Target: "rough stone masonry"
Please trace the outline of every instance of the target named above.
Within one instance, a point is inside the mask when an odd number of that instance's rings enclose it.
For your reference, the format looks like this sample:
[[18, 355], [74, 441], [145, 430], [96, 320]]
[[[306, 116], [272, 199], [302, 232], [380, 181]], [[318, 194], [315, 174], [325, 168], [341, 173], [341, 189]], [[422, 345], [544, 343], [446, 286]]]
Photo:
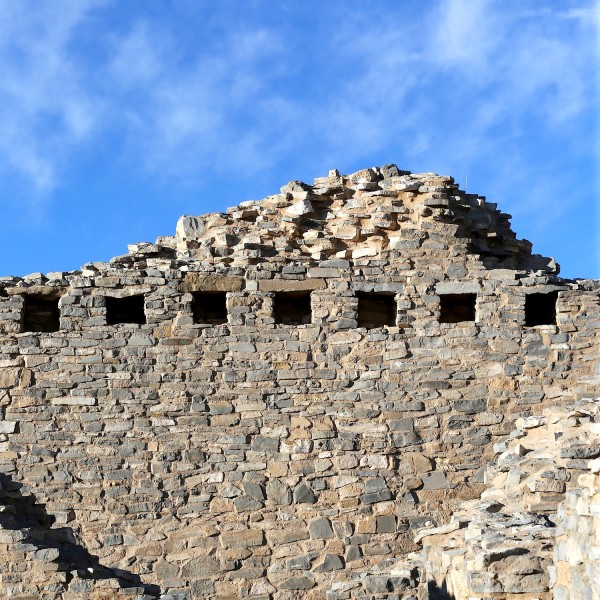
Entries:
[[512, 233], [508, 216], [480, 196], [461, 191], [452, 178], [429, 173], [413, 174], [390, 165], [341, 176], [336, 170], [308, 185], [294, 180], [264, 200], [244, 202], [226, 212], [179, 219], [175, 236], [129, 246], [129, 253], [73, 271], [0, 278], [0, 596], [18, 599], [265, 599], [440, 598], [598, 598], [600, 547], [600, 435], [597, 408], [600, 384], [600, 281], [560, 279], [554, 260], [531, 254], [531, 244]]

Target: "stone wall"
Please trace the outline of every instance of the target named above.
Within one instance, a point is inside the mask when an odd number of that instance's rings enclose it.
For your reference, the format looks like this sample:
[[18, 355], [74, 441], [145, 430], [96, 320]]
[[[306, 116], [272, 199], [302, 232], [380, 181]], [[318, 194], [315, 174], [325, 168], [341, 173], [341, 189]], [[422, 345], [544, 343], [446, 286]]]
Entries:
[[[8, 598], [90, 598], [119, 591], [141, 598], [297, 598], [414, 598], [421, 578], [418, 566], [397, 563], [420, 548], [413, 536], [424, 526], [445, 524], [461, 502], [478, 497], [485, 487], [484, 472], [495, 443], [514, 430], [514, 420], [538, 414], [543, 407], [595, 396], [599, 379], [599, 282], [560, 280], [554, 261], [530, 254], [531, 244], [515, 237], [505, 216], [483, 198], [460, 191], [451, 178], [428, 174], [413, 175], [388, 165], [342, 177], [336, 171], [310, 185], [292, 181], [276, 195], [217, 214], [179, 219], [176, 236], [130, 246], [128, 254], [72, 272], [0, 278], [0, 543], [0, 590]], [[549, 318], [535, 303], [551, 304]]]
[[434, 582], [456, 600], [468, 600], [475, 597], [506, 600], [510, 598], [548, 600], [598, 597], [598, 492], [596, 477], [600, 447], [599, 407], [597, 400], [546, 408], [544, 414], [517, 419], [514, 429], [506, 439], [494, 445], [496, 460], [488, 465], [486, 472], [486, 489], [478, 500], [466, 502], [453, 514], [450, 523], [421, 531], [416, 539], [423, 544], [424, 578]]
[[600, 460], [596, 459], [589, 464], [589, 471], [578, 476], [577, 487], [566, 494], [565, 501], [558, 510], [556, 543], [554, 551], [553, 591], [555, 600], [600, 600]]

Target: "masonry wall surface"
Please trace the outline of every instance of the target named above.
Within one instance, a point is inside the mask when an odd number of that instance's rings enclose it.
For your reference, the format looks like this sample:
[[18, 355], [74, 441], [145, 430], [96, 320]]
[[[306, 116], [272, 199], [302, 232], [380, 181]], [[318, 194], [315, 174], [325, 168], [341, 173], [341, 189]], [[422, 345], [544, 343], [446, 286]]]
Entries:
[[[226, 213], [180, 219], [175, 237], [131, 246], [129, 254], [105, 263], [87, 264], [78, 272], [0, 278], [0, 533], [0, 588], [5, 597], [81, 598], [124, 593], [150, 598], [276, 598], [417, 597], [411, 574], [386, 580], [383, 589], [361, 575], [418, 549], [412, 538], [424, 524], [443, 524], [461, 501], [477, 497], [484, 488], [483, 472], [495, 442], [510, 432], [515, 420], [548, 405], [597, 395], [599, 376], [599, 282], [560, 280], [554, 261], [530, 255], [531, 246], [511, 233], [507, 216], [480, 197], [460, 192], [451, 178], [403, 172], [388, 166], [343, 177], [334, 172], [310, 186], [292, 181], [277, 196], [242, 204]], [[25, 295], [59, 296], [60, 330], [46, 333], [23, 331]], [[358, 293], [391, 293], [396, 303], [396, 325], [368, 329], [357, 326]], [[277, 292], [310, 291], [312, 312], [310, 325], [275, 324], [273, 304]], [[144, 296], [146, 324], [106, 325], [106, 297]], [[227, 324], [193, 323], [192, 292], [226, 292]], [[525, 327], [525, 295], [558, 291], [556, 323]], [[442, 294], [476, 294], [475, 321], [439, 323]]]

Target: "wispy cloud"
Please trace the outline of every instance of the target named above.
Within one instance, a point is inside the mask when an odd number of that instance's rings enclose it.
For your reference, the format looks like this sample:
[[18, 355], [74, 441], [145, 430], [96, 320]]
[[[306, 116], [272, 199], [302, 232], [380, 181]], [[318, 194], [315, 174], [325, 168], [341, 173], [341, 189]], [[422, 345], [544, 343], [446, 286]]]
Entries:
[[[172, 39], [158, 28], [145, 24], [137, 27], [124, 38], [115, 42], [115, 55], [108, 68], [112, 86], [117, 90], [119, 108], [128, 118], [128, 147], [131, 155], [138, 155], [143, 148], [144, 166], [167, 177], [190, 177], [194, 172], [200, 175], [207, 166], [218, 170], [236, 164], [246, 169], [259, 169], [272, 158], [271, 151], [278, 146], [269, 142], [278, 126], [283, 126], [289, 117], [291, 104], [277, 92], [268, 64], [281, 50], [281, 41], [264, 29], [252, 30], [241, 28], [227, 33], [217, 48], [206, 48], [200, 43], [192, 59], [181, 60]], [[139, 64], [139, 69], [130, 67]]]
[[10, 168], [29, 180], [38, 191], [48, 191], [56, 185], [60, 167], [66, 158], [67, 153], [87, 139], [97, 124], [102, 103], [85, 89], [82, 67], [74, 59], [68, 47], [73, 33], [91, 10], [102, 4], [96, 0], [83, 0], [76, 2], [62, 0], [51, 3], [23, 3], [0, 2], [0, 123], [0, 154], [6, 169]]
[[[315, 37], [286, 37], [285, 29], [261, 21], [229, 23], [222, 32], [196, 35], [183, 49], [175, 26], [147, 12], [115, 19], [116, 4], [94, 0], [43, 2], [32, 4], [0, 1], [0, 126], [0, 154], [7, 170], [18, 173], [40, 191], [52, 190], [61, 180], [68, 157], [78, 148], [87, 148], [109, 134], [119, 141], [113, 151], [131, 171], [143, 169], [161, 178], [193, 180], [207, 169], [225, 170], [233, 164], [251, 173], [306, 152], [311, 163], [357, 163], [386, 149], [410, 160], [466, 165], [476, 160], [498, 160], [498, 148], [507, 148], [533, 125], [545, 133], [552, 129], [570, 145], [569, 127], [584, 128], [580, 120], [599, 99], [596, 83], [599, 4], [586, 2], [540, 3], [535, 11], [520, 2], [441, 0], [414, 12], [392, 3], [387, 12], [336, 4], [330, 13], [343, 17], [335, 28], [314, 31]], [[315, 71], [298, 85], [301, 71], [309, 68]], [[88, 47], [93, 31], [93, 52]], [[103, 15], [108, 26], [99, 27]], [[514, 150], [506, 162], [515, 161]]]
[[[456, 137], [455, 141], [477, 153], [481, 152], [481, 141], [498, 138], [489, 134], [495, 128], [501, 127], [500, 138], [509, 133], [517, 135], [532, 118], [539, 119], [542, 127], [563, 123], [591, 109], [598, 97], [596, 84], [598, 27], [585, 18], [592, 10], [555, 11], [548, 8], [539, 19], [513, 5], [486, 0], [475, 3], [464, 0], [445, 0], [423, 17], [421, 24], [435, 23], [433, 27], [424, 27], [416, 35], [411, 31], [408, 38], [393, 23], [375, 22], [369, 27], [341, 31], [340, 40], [357, 66], [354, 75], [346, 80], [342, 93], [347, 122], [359, 125], [364, 121], [364, 138], [372, 139], [371, 129], [384, 132], [379, 141], [385, 146], [392, 135], [418, 133], [436, 143]], [[571, 31], [564, 31], [564, 19], [568, 16], [574, 20]], [[363, 120], [358, 115], [372, 116]]]
[[502, 35], [506, 26], [507, 16], [501, 11], [495, 11], [493, 0], [481, 0], [474, 2], [467, 0], [448, 0], [442, 2], [439, 9], [432, 11], [433, 36], [425, 36], [426, 46], [424, 60], [431, 65], [440, 68], [459, 68], [462, 77], [470, 83], [479, 78], [480, 73], [488, 69], [496, 51], [503, 39]]

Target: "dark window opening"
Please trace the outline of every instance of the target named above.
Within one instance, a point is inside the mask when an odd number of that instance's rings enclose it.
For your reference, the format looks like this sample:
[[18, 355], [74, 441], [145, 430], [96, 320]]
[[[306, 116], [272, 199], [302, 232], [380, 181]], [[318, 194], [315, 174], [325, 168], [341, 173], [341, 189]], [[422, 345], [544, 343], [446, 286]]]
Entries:
[[468, 321], [475, 321], [476, 294], [445, 294], [440, 296], [440, 323], [456, 323]]
[[525, 325], [529, 327], [539, 325], [556, 325], [556, 305], [558, 297], [558, 291], [546, 293], [530, 293], [525, 296]]
[[376, 328], [386, 326], [396, 326], [396, 320], [397, 306], [394, 294], [374, 293], [357, 292], [358, 304], [358, 313], [357, 318], [359, 327], [372, 328]]
[[194, 323], [205, 324], [221, 324], [227, 322], [226, 292], [193, 292], [192, 309]]
[[44, 295], [24, 295], [24, 304], [23, 327], [23, 332], [52, 332], [59, 331], [60, 327], [60, 313], [58, 303], [60, 298]]
[[276, 324], [295, 325], [310, 324], [312, 320], [311, 309], [311, 301], [310, 292], [277, 292], [274, 297], [274, 305], [273, 314]]
[[106, 316], [108, 325], [125, 324], [146, 324], [146, 317], [144, 309], [144, 295], [136, 295], [121, 298], [107, 296], [105, 299], [106, 303]]

